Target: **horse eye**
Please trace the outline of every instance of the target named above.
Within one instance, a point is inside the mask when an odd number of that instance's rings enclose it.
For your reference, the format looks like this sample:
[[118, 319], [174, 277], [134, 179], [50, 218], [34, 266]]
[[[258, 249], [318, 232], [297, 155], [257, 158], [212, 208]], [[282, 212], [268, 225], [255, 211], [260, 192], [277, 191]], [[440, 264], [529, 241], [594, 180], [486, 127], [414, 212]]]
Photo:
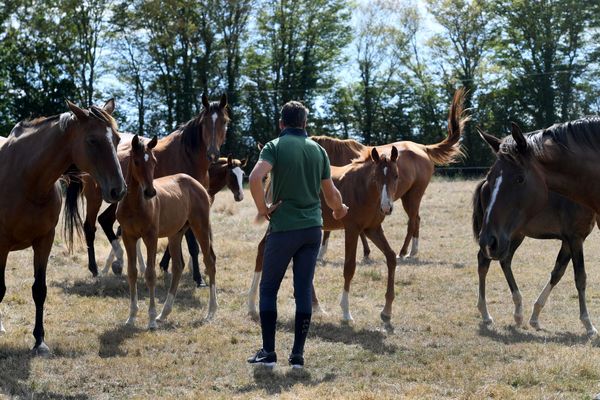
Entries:
[[518, 184], [520, 184], [524, 183], [525, 178], [523, 177], [525, 176], [519, 175], [516, 180]]
[[87, 139], [87, 143], [90, 145], [93, 145], [94, 146], [98, 144], [98, 140], [94, 137], [90, 137]]

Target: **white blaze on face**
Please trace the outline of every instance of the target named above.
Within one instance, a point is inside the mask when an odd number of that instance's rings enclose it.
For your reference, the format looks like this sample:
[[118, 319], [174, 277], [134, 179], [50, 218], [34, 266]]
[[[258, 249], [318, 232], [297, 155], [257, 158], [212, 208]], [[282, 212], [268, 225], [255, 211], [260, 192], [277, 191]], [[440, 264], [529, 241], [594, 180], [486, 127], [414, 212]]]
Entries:
[[502, 171], [500, 171], [500, 173], [496, 180], [494, 185], [490, 202], [486, 210], [486, 221], [485, 219], [486, 226], [489, 222], [490, 214], [496, 201], [503, 178], [502, 175]]
[[144, 155], [144, 161], [147, 163], [149, 160], [149, 154], [147, 153], [145, 154]]
[[[390, 212], [392, 208], [392, 203], [388, 193], [387, 186], [388, 185], [384, 183], [381, 195], [381, 210], [386, 214]], [[385, 177], [387, 176], [387, 172], [388, 168], [384, 166], [383, 172]]]
[[232, 171], [235, 175], [237, 179], [239, 192], [238, 193], [240, 200], [243, 200], [243, 176], [244, 174], [243, 170], [239, 167], [235, 167]]

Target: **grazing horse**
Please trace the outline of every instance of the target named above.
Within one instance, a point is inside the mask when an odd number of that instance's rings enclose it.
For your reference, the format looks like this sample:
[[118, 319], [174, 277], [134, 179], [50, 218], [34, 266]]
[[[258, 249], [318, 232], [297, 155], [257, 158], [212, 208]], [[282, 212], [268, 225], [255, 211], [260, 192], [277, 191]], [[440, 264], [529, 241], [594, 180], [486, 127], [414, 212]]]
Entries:
[[[490, 170], [486, 179], [487, 184], [491, 190], [491, 199], [485, 211], [479, 237], [479, 245], [484, 255], [490, 259], [504, 260], [511, 249], [511, 235], [520, 224], [539, 211], [539, 205], [547, 201], [551, 191], [557, 192], [577, 202], [590, 208], [596, 213], [600, 212], [600, 172], [597, 168], [597, 164], [600, 159], [600, 117], [591, 117], [561, 124], [557, 124], [524, 136], [518, 126], [513, 123], [511, 135], [498, 143], [498, 139], [482, 133], [485, 140], [492, 146], [497, 148], [497, 160]], [[581, 243], [570, 243], [580, 308], [580, 319], [590, 335], [597, 333], [588, 316], [585, 298], [586, 278]], [[547, 285], [542, 294], [542, 304], [550, 290]], [[506, 204], [517, 205], [507, 209]]]
[[[382, 153], [389, 153], [392, 147], [397, 147], [399, 154], [397, 161], [399, 173], [399, 180], [396, 191], [393, 196], [393, 200], [401, 199], [405, 211], [408, 217], [407, 233], [398, 257], [415, 257], [418, 252], [418, 247], [420, 220], [419, 211], [422, 198], [434, 172], [434, 166], [445, 165], [454, 162], [463, 154], [460, 148], [459, 140], [465, 125], [469, 118], [463, 111], [465, 93], [463, 89], [458, 89], [455, 93], [450, 107], [448, 119], [448, 137], [441, 142], [431, 145], [425, 145], [408, 141], [402, 141], [375, 147]], [[367, 147], [353, 140], [342, 140], [321, 136], [314, 136], [311, 138], [321, 145], [327, 152], [332, 165], [338, 166], [345, 165], [358, 156]], [[325, 231], [319, 258], [323, 258], [327, 249], [329, 233]], [[365, 239], [361, 236], [365, 258], [369, 257], [370, 250]], [[412, 247], [409, 254], [408, 249], [412, 239]]]
[[[590, 209], [574, 202], [554, 192], [549, 192], [547, 203], [527, 204], [532, 198], [523, 198], [525, 203], [521, 203], [521, 207], [525, 209], [533, 208], [537, 210], [533, 215], [527, 216], [523, 213], [514, 213], [514, 204], [503, 204], [508, 209], [505, 215], [509, 218], [523, 218], [510, 224], [513, 228], [509, 250], [505, 257], [499, 261], [508, 284], [515, 305], [514, 318], [517, 325], [521, 325], [523, 321], [523, 313], [522, 298], [511, 268], [512, 257], [526, 236], [537, 239], [561, 239], [562, 244], [553, 269], [549, 281], [535, 302], [529, 324], [536, 329], [540, 329], [539, 315], [547, 300], [553, 288], [558, 284], [565, 272], [569, 262], [572, 258], [576, 276], [584, 271], [583, 242], [593, 229], [596, 218], [596, 214]], [[473, 197], [473, 231], [474, 237], [478, 242], [485, 211], [490, 203], [491, 192], [488, 183], [484, 180], [478, 184]], [[486, 277], [491, 261], [480, 248], [478, 255], [479, 295], [477, 306], [485, 324], [492, 324], [493, 320], [488, 311], [486, 302], [485, 289]], [[590, 321], [585, 327], [589, 335], [594, 335], [598, 332]], [[587, 314], [585, 299], [580, 303], [582, 316]]]
[[[161, 139], [154, 150], [157, 160], [155, 176], [160, 177], [180, 173], [187, 173], [206, 187], [210, 184], [208, 174], [209, 164], [218, 160], [220, 146], [224, 143], [229, 120], [226, 95], [222, 96], [220, 102], [210, 102], [204, 94], [202, 98], [203, 108], [198, 115], [167, 136]], [[95, 257], [94, 243], [96, 227], [96, 221], [102, 202], [95, 182], [91, 179], [84, 177], [83, 191], [87, 201], [86, 216], [84, 230], [88, 252], [88, 268], [95, 277], [98, 273]], [[111, 245], [117, 259], [113, 264], [113, 272], [120, 273], [123, 265], [123, 251], [113, 230], [116, 206], [114, 205], [107, 208], [100, 216], [98, 220]], [[123, 141], [118, 150], [118, 154], [123, 170], [126, 170], [130, 151], [130, 140]], [[107, 263], [103, 272], [107, 273], [111, 264]], [[196, 283], [200, 281], [200, 276], [194, 276]], [[194, 245], [196, 255], [199, 249]], [[190, 231], [186, 235], [194, 235]]]
[[[128, 279], [130, 290], [130, 312], [126, 324], [134, 325], [138, 309], [136, 257], [138, 240], [142, 239], [147, 249], [148, 266], [145, 271], [145, 279], [149, 292], [149, 329], [157, 328], [157, 321], [165, 321], [172, 309], [182, 270], [181, 241], [185, 232], [189, 227], [198, 239], [202, 250], [210, 284], [208, 319], [213, 316], [217, 308], [215, 273], [216, 258], [212, 246], [212, 232], [209, 218], [210, 198], [205, 188], [196, 180], [185, 174], [176, 174], [154, 179], [154, 173], [157, 161], [153, 151], [158, 141], [155, 137], [145, 145], [136, 135], [131, 141], [129, 162], [126, 179], [128, 187], [127, 195], [118, 205], [116, 214], [122, 230], [122, 235], [127, 254], [128, 264]], [[160, 316], [156, 317], [155, 295], [156, 277], [155, 268], [157, 241], [161, 237], [168, 237], [170, 250], [173, 255], [173, 272], [169, 291]]]
[[[35, 327], [33, 333], [35, 340], [34, 353], [41, 355], [49, 354], [49, 349], [44, 342], [44, 328], [43, 324], [44, 306], [47, 291], [46, 280], [46, 269], [59, 217], [62, 199], [59, 178], [72, 165], [92, 176], [99, 184], [101, 196], [105, 201], [112, 203], [119, 201], [125, 195], [126, 187], [115, 151], [119, 140], [116, 123], [110, 114], [114, 111], [114, 101], [110, 100], [101, 108], [93, 106], [87, 111], [67, 101], [70, 111], [56, 116], [18, 123], [12, 130], [6, 142], [0, 149], [0, 186], [4, 192], [0, 199], [0, 303], [6, 293], [5, 272], [8, 252], [32, 247], [34, 254], [34, 281], [32, 293], [36, 309]], [[65, 228], [71, 248], [74, 227], [78, 224], [77, 197], [68, 199], [65, 208]], [[0, 333], [5, 333], [0, 316]]]
[[[392, 145], [390, 157], [380, 154], [376, 148], [366, 149], [360, 157], [344, 167], [331, 167], [331, 174], [335, 185], [339, 190], [345, 203], [349, 208], [348, 214], [342, 220], [335, 220], [321, 193], [321, 202], [324, 231], [345, 230], [344, 289], [342, 295], [341, 306], [343, 313], [343, 320], [348, 321], [353, 320], [349, 307], [349, 296], [350, 284], [356, 270], [356, 254], [358, 238], [362, 231], [385, 254], [388, 270], [385, 306], [380, 315], [385, 324], [390, 324], [392, 312], [392, 303], [394, 299], [394, 281], [396, 265], [396, 257], [383, 232], [382, 223], [386, 215], [390, 215], [393, 208], [393, 196], [397, 189], [399, 172], [397, 164], [398, 150]], [[256, 304], [257, 291], [262, 271], [264, 247], [266, 239], [266, 234], [259, 244], [256, 258], [255, 271], [248, 301], [249, 314], [255, 318], [257, 317]], [[319, 305], [313, 288], [313, 307], [318, 310]]]

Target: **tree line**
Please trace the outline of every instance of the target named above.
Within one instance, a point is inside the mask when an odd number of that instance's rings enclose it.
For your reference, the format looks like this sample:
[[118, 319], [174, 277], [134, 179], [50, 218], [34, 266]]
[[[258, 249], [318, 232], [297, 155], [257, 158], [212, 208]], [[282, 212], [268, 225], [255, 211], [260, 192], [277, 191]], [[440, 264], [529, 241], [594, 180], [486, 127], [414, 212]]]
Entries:
[[120, 129], [144, 135], [165, 135], [200, 111], [203, 92], [212, 97], [228, 93], [232, 121], [223, 153], [243, 157], [256, 157], [256, 144], [277, 137], [278, 110], [287, 100], [301, 100], [311, 109], [309, 132], [357, 139], [366, 144], [380, 144], [400, 140], [434, 143], [445, 137], [447, 109], [455, 88], [464, 87], [468, 90], [467, 104], [474, 117], [462, 140], [468, 154], [463, 166], [488, 166], [492, 156], [475, 133], [477, 125], [499, 136], [507, 134], [509, 121], [515, 121], [528, 131], [599, 112], [600, 1], [552, 0], [429, 0], [424, 3], [394, 0], [359, 1], [335, 0], [9, 0], [0, 5], [0, 134], [7, 135], [18, 120], [65, 111], [65, 98], [86, 106], [116, 96]]

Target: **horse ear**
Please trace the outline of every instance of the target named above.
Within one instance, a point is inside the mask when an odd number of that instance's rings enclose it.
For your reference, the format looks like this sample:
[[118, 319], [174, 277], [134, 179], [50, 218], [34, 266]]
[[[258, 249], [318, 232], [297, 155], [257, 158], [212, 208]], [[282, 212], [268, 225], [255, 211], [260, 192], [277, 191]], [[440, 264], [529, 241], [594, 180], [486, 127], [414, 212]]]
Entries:
[[494, 153], [498, 153], [500, 149], [501, 141], [501, 139], [497, 138], [496, 137], [489, 134], [488, 134], [479, 127], [476, 127], [477, 130], [480, 136], [489, 146], [494, 152]]
[[228, 166], [232, 167], [233, 165], [233, 159], [231, 154], [229, 154], [227, 158], [227, 162]]
[[262, 142], [257, 142], [257, 147], [260, 152], [264, 147], [264, 144], [260, 143]]
[[156, 135], [154, 135], [150, 142], [149, 141], [148, 146], [147, 144], [148, 149], [153, 149], [157, 144], [157, 142], [158, 140]]
[[132, 149], [136, 150], [139, 149], [140, 146], [140, 142], [139, 137], [136, 133], [133, 138], [131, 143]]
[[228, 103], [227, 96], [227, 94], [225, 93], [223, 93], [220, 100], [219, 107], [222, 109], [226, 107]]
[[380, 162], [380, 157], [378, 152], [376, 148], [374, 146], [371, 151], [371, 156], [372, 160], [376, 162]]
[[526, 153], [527, 149], [527, 141], [525, 137], [524, 137], [520, 127], [514, 122], [511, 122], [511, 134], [517, 145], [517, 148], [522, 154]]
[[397, 160], [399, 154], [397, 148], [394, 146], [392, 146], [391, 157], [391, 161], [394, 162]]
[[110, 98], [112, 99], [107, 100], [104, 105], [103, 108], [109, 115], [112, 115], [115, 109], [115, 100], [114, 98]]
[[84, 121], [89, 117], [89, 113], [88, 111], [81, 108], [76, 105], [68, 100], [66, 102], [70, 110], [75, 116], [78, 120], [83, 121]]
[[210, 106], [210, 104], [207, 95], [204, 93], [202, 96], [202, 103], [205, 109], [208, 110]]
[[248, 161], [245, 157], [244, 159], [240, 160], [241, 165], [241, 169], [242, 168], [246, 167]]

